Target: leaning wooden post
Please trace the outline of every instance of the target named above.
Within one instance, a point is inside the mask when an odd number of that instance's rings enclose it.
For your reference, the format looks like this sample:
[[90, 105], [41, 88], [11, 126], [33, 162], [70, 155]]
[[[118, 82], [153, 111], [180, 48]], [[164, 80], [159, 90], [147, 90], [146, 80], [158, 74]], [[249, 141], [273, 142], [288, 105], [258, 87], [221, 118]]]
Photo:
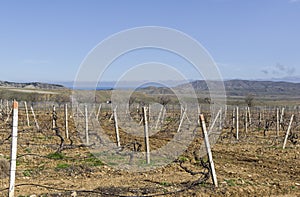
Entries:
[[34, 112], [32, 105], [31, 107], [31, 111], [33, 115], [36, 127], [37, 127], [37, 130], [40, 130], [39, 124], [38, 124], [35, 113]]
[[65, 113], [65, 134], [67, 139], [69, 139], [68, 124], [68, 106], [69, 105], [65, 104], [65, 111], [64, 109]]
[[236, 139], [239, 140], [239, 108], [237, 105], [236, 110]]
[[213, 181], [213, 184], [216, 186], [214, 187], [218, 187], [218, 183], [216, 174], [214, 164], [211, 150], [209, 140], [208, 134], [207, 133], [205, 120], [203, 114], [200, 114], [200, 119], [202, 127], [202, 130], [204, 138], [206, 148], [209, 161], [210, 169]]
[[102, 107], [101, 103], [98, 108], [97, 115], [96, 116], [96, 120], [99, 120], [99, 116], [101, 109], [101, 105]]
[[148, 127], [147, 112], [147, 107], [143, 107], [144, 123], [144, 134], [145, 138], [146, 152], [146, 163], [149, 164], [150, 164], [150, 151], [149, 138]]
[[294, 117], [294, 114], [292, 114], [289, 124], [285, 137], [283, 145], [283, 149], [285, 149], [285, 148], [287, 141], [290, 131], [292, 122]]
[[14, 197], [15, 182], [16, 164], [17, 146], [18, 128], [18, 102], [14, 101], [13, 104], [13, 108], [12, 133], [11, 135], [12, 139], [11, 146], [11, 150], [10, 171], [9, 192], [8, 196], [10, 197]]
[[157, 121], [156, 120], [155, 130], [157, 130], [158, 125], [160, 121], [161, 117], [164, 107], [162, 104], [162, 107], [161, 107]]
[[28, 128], [30, 126], [29, 117], [28, 110], [27, 103], [28, 102], [24, 101], [25, 110], [26, 114], [27, 124]]
[[161, 119], [161, 124], [165, 123], [164, 122], [164, 121], [166, 114], [166, 107], [164, 105], [164, 108]]
[[182, 126], [184, 118], [186, 115], [186, 111], [184, 108], [183, 111], [180, 121], [177, 131], [177, 134], [179, 132]]
[[89, 145], [89, 140], [88, 125], [88, 114], [87, 105], [85, 105], [85, 128], [86, 140], [86, 144]]
[[211, 125], [209, 127], [208, 132], [211, 133], [213, 128], [214, 127], [217, 120], [220, 115], [221, 111], [221, 109], [220, 109], [217, 114]]
[[116, 138], [117, 146], [120, 147], [121, 146], [120, 143], [120, 138], [119, 133], [118, 122], [117, 115], [116, 111], [117, 107], [113, 110], [113, 114], [115, 126]]
[[277, 138], [279, 135], [280, 124], [279, 121], [279, 108], [277, 108], [276, 111], [276, 132]]

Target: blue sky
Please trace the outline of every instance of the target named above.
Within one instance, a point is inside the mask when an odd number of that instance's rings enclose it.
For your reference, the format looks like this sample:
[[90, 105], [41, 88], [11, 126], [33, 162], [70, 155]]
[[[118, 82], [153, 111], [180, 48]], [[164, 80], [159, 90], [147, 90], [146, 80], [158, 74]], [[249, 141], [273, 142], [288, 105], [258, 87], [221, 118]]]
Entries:
[[[57, 0], [39, 1], [41, 0], [9, 1], [0, 0], [0, 80], [17, 81], [73, 81], [81, 63], [86, 56], [99, 42], [113, 34], [126, 29], [143, 26], [162, 26], [176, 29], [185, 33], [194, 38], [204, 46], [218, 65], [223, 78], [228, 79], [236, 78], [249, 79], [267, 79], [300, 76], [300, 0], [191, 0], [187, 1], [161, 0], [146, 1], [142, 0]], [[198, 79], [191, 69], [185, 69], [187, 78]], [[106, 79], [111, 79], [115, 77], [108, 74]]]

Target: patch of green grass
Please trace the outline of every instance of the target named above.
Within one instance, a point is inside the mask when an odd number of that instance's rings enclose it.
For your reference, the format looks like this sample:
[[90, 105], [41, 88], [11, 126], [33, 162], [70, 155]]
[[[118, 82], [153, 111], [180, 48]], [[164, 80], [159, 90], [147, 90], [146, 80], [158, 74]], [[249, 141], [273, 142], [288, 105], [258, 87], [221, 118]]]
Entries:
[[226, 179], [228, 180], [224, 180], [227, 184], [229, 186], [236, 186], [235, 180], [233, 179]]
[[97, 158], [93, 156], [90, 157], [85, 159], [85, 163], [86, 162], [92, 165], [93, 166], [102, 166], [103, 165], [102, 161]]
[[21, 163], [18, 159], [16, 162], [16, 166], [20, 166], [21, 164]]
[[26, 177], [30, 177], [32, 174], [32, 170], [26, 169], [28, 170], [24, 170], [23, 173], [23, 175]]
[[52, 159], [56, 159], [57, 160], [66, 158], [64, 157], [66, 156], [62, 153], [56, 152], [55, 153], [51, 153], [47, 155], [47, 158]]
[[181, 156], [177, 159], [182, 162], [189, 161], [189, 159], [187, 157]]
[[25, 152], [30, 153], [31, 153], [31, 149], [27, 147], [26, 149], [25, 147]]
[[61, 163], [57, 164], [57, 165], [55, 169], [58, 170], [65, 169], [70, 167], [70, 165], [66, 163]]
[[290, 186], [291, 191], [292, 190], [295, 190], [296, 188], [296, 186]]

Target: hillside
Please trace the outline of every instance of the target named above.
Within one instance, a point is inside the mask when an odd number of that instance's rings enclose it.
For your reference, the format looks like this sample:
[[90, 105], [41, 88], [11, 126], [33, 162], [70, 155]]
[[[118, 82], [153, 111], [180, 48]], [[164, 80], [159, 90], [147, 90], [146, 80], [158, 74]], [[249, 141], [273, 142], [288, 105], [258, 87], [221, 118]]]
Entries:
[[42, 83], [38, 82], [22, 83], [12, 82], [4, 81], [0, 81], [0, 87], [11, 88], [18, 88], [35, 89], [44, 89], [53, 90], [64, 89], [66, 88], [62, 85], [54, 84]]
[[[224, 82], [227, 97], [243, 97], [249, 95], [249, 94], [254, 95], [257, 97], [282, 98], [300, 98], [300, 83], [283, 82], [265, 81], [260, 81], [238, 80], [229, 80]], [[203, 80], [198, 80], [192, 82], [188, 84], [184, 84], [174, 87], [178, 90], [183, 91], [191, 85], [195, 89], [197, 93], [202, 94], [208, 94], [208, 88], [206, 82]], [[166, 92], [165, 88], [148, 87], [140, 90], [141, 91], [148, 94], [158, 94], [162, 92], [162, 91]]]

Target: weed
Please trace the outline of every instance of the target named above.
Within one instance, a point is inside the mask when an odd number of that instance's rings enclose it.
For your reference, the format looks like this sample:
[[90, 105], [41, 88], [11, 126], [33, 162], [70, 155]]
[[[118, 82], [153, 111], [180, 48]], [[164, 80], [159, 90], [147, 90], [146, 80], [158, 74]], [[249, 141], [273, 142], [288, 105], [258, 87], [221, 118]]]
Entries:
[[102, 166], [103, 165], [102, 161], [97, 158], [93, 156], [91, 157], [90, 157], [84, 160], [93, 166]]
[[181, 162], [184, 162], [189, 160], [187, 157], [181, 156], [177, 159]]
[[24, 169], [23, 174], [25, 177], [30, 177], [32, 174], [32, 170], [25, 170]]
[[27, 153], [31, 153], [31, 149], [29, 148], [25, 148], [25, 150]]
[[236, 186], [235, 180], [233, 179], [227, 179], [229, 180], [224, 180], [228, 185], [229, 186]]
[[168, 187], [172, 185], [171, 183], [167, 182], [160, 182], [159, 184], [162, 186]]
[[52, 159], [56, 159], [57, 160], [66, 158], [64, 157], [66, 156], [62, 153], [56, 152], [55, 153], [51, 153], [47, 155], [47, 158]]
[[57, 165], [55, 169], [58, 170], [65, 169], [70, 167], [70, 165], [65, 163], [61, 163], [57, 164]]

